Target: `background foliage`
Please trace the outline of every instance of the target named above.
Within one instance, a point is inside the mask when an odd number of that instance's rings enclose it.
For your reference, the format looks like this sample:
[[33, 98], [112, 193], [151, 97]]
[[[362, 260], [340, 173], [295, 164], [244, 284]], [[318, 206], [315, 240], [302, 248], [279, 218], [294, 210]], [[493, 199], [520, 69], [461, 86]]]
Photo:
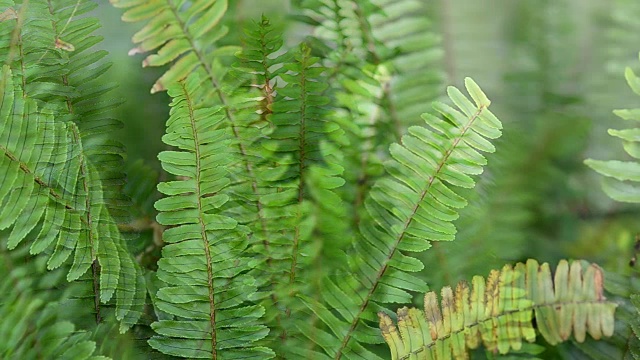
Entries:
[[[538, 338], [535, 349], [541, 358], [623, 358], [630, 355], [636, 339], [626, 323], [637, 311], [625, 299], [638, 290], [635, 268], [628, 265], [635, 256], [635, 235], [640, 232], [637, 205], [611, 201], [600, 189], [601, 177], [583, 164], [584, 159], [622, 159], [626, 156], [618, 139], [608, 136], [606, 129], [626, 126], [611, 110], [632, 107], [639, 102], [624, 80], [625, 67], [640, 68], [637, 55], [640, 7], [634, 0], [481, 0], [441, 0], [425, 2], [415, 12], [430, 19], [427, 29], [434, 32], [433, 50], [397, 60], [398, 66], [407, 66], [407, 80], [419, 74], [424, 93], [418, 94], [418, 104], [445, 95], [445, 85], [461, 86], [465, 75], [477, 80], [492, 100], [492, 110], [504, 123], [504, 135], [496, 143], [497, 153], [488, 156], [489, 164], [475, 189], [462, 193], [471, 205], [462, 210], [456, 225], [459, 231], [454, 242], [438, 243], [419, 257], [426, 265], [420, 276], [434, 290], [532, 257], [555, 264], [562, 258], [584, 259], [600, 264], [606, 272], [609, 296], [620, 304], [615, 335], [610, 340], [577, 345], [571, 342], [555, 347]], [[161, 140], [169, 113], [169, 97], [163, 92], [151, 96], [148, 91], [166, 68], [139, 70], [143, 55], [127, 56], [133, 46], [129, 39], [141, 25], [123, 23], [119, 19], [122, 12], [103, 1], [95, 12], [103, 26], [99, 31], [106, 39], [98, 45], [109, 51], [109, 60], [115, 62], [104, 78], [118, 83], [117, 97], [124, 102], [109, 113], [126, 123], [118, 138], [127, 146], [126, 168], [129, 181], [125, 191], [133, 198], [132, 222], [121, 225], [121, 230], [136, 240], [127, 242], [142, 268], [156, 270], [160, 254], [157, 213], [152, 203], [161, 196], [155, 189], [156, 182], [169, 180], [156, 155], [167, 148]], [[81, 284], [71, 287], [62, 286], [66, 273], [56, 269], [39, 280], [37, 287], [48, 290], [35, 297], [26, 291], [12, 296], [29, 298], [42, 322], [56, 324], [51, 308], [64, 310], [56, 315], [81, 348], [91, 355], [90, 339], [95, 342], [95, 353], [119, 359], [167, 358], [149, 347], [146, 341], [154, 334], [149, 325], [155, 320], [149, 312], [142, 314], [141, 323], [122, 336], [116, 326], [105, 324], [96, 327], [84, 307], [75, 303], [88, 291]], [[291, 17], [299, 3], [295, 1], [240, 0], [232, 2], [224, 21], [235, 26], [224, 43], [238, 44], [240, 33], [234, 29], [266, 15], [283, 35], [289, 47], [311, 34], [310, 26]], [[43, 272], [47, 264], [26, 260], [27, 250], [10, 253], [1, 247], [3, 272]], [[371, 159], [370, 177], [378, 176], [381, 159]], [[474, 359], [498, 357], [481, 349], [472, 353]], [[383, 47], [365, 55], [375, 64], [375, 53], [385, 56]], [[381, 37], [386, 36], [384, 25], [375, 27]], [[157, 279], [147, 277], [149, 287], [157, 286]], [[423, 104], [415, 114], [429, 110]], [[385, 356], [387, 350], [380, 346], [379, 353]], [[413, 94], [406, 94], [400, 100], [409, 99]], [[418, 121], [414, 114], [403, 114]], [[161, 312], [152, 315], [163, 318]]]

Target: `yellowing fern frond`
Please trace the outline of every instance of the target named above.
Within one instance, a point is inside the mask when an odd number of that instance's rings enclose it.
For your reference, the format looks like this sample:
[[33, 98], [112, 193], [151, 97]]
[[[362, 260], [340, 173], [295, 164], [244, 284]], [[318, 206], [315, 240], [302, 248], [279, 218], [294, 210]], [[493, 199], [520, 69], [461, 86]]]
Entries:
[[481, 276], [474, 277], [471, 288], [467, 282], [460, 282], [454, 291], [449, 287], [442, 288], [440, 305], [435, 292], [428, 292], [424, 299], [424, 311], [403, 307], [397, 311], [397, 326], [388, 315], [382, 312], [378, 313], [382, 334], [391, 350], [392, 359], [468, 359], [467, 349], [474, 349], [483, 344], [488, 350], [502, 354], [522, 348], [522, 339], [532, 343], [537, 338], [532, 319], [536, 320], [537, 328], [546, 341], [553, 345], [567, 340], [572, 334], [578, 342], [584, 342], [587, 333], [595, 339], [611, 336], [614, 330], [614, 314], [617, 304], [607, 301], [603, 294], [603, 272], [596, 264], [583, 265], [581, 261], [573, 261], [570, 266], [566, 260], [559, 261], [554, 277], [547, 263], [542, 264], [530, 259], [526, 264], [518, 263], [514, 268], [506, 264], [501, 271], [493, 270], [485, 281]]

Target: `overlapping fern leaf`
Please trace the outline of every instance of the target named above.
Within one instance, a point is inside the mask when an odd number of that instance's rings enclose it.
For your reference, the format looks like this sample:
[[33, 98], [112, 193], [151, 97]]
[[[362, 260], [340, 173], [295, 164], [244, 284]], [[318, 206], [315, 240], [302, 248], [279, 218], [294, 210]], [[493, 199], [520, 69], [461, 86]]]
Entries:
[[[43, 283], [49, 287], [56, 277], [47, 277], [39, 271], [35, 264], [44, 265], [41, 261], [24, 262], [24, 255], [28, 255], [28, 251], [14, 251], [10, 254], [5, 252], [4, 246], [0, 246], [0, 271], [3, 275], [3, 280], [0, 286], [0, 316], [3, 320], [0, 324], [0, 335], [3, 339], [0, 343], [0, 357], [4, 359], [39, 359], [43, 358], [108, 360], [108, 356], [96, 356], [97, 342], [91, 341], [91, 333], [77, 329], [75, 324], [65, 319], [60, 313], [63, 299], [55, 299], [48, 292], [43, 290]], [[18, 253], [22, 256], [11, 256]]]
[[353, 207], [346, 213], [356, 227], [362, 217], [367, 217], [363, 202], [376, 179], [383, 173], [379, 158], [393, 141], [398, 141], [402, 133], [418, 119], [425, 103], [432, 102], [440, 92], [441, 76], [435, 65], [439, 59], [439, 38], [431, 31], [429, 22], [423, 11], [423, 6], [417, 1], [399, 1], [304, 0], [294, 2], [299, 7], [299, 19], [314, 25], [313, 38], [324, 56], [325, 66], [332, 68], [328, 80], [335, 92], [336, 103], [339, 109], [335, 116], [349, 136], [350, 145], [345, 149], [345, 179], [347, 184], [339, 191], [347, 206]]
[[344, 183], [340, 176], [343, 170], [339, 163], [340, 152], [337, 146], [343, 131], [332, 119], [327, 108], [329, 99], [324, 93], [327, 88], [325, 77], [327, 70], [318, 63], [319, 59], [311, 56], [309, 47], [304, 44], [278, 56], [282, 42], [280, 34], [272, 28], [267, 19], [263, 18], [260, 23], [252, 24], [246, 31], [245, 48], [239, 56], [241, 61], [238, 65], [256, 76], [253, 87], [260, 88], [259, 123], [266, 123], [262, 130], [263, 138], [247, 146], [247, 152], [263, 159], [255, 162], [257, 198], [259, 217], [249, 224], [256, 238], [255, 257], [261, 261], [255, 272], [261, 280], [260, 289], [268, 310], [266, 320], [272, 330], [269, 340], [280, 355], [295, 346], [288, 342], [280, 346], [275, 345], [284, 340], [290, 341], [297, 331], [291, 322], [299, 315], [300, 306], [296, 305], [293, 296], [300, 292], [310, 294], [319, 283], [313, 279], [321, 278], [322, 271], [313, 266], [321, 251], [329, 256], [345, 244], [340, 225], [344, 220], [340, 198], [333, 191]]
[[389, 84], [385, 91], [386, 101], [382, 103], [389, 108], [390, 115], [394, 123], [399, 123], [402, 128], [412, 124], [412, 119], [416, 119], [423, 111], [424, 104], [434, 100], [440, 96], [440, 88], [443, 83], [443, 74], [440, 64], [443, 55], [443, 51], [440, 45], [440, 35], [433, 31], [433, 26], [429, 18], [425, 13], [424, 5], [421, 1], [409, 0], [396, 1], [390, 0], [371, 0], [375, 5], [383, 10], [382, 14], [374, 13], [368, 16], [372, 34], [387, 50], [378, 50], [382, 54], [388, 53], [390, 64], [396, 76], [395, 80]]
[[[328, 307], [310, 298], [304, 298], [306, 305], [327, 325], [331, 333], [311, 328], [303, 322], [297, 323], [304, 334], [317, 343], [330, 357], [355, 359], [360, 358], [378, 358], [362, 345], [381, 342], [379, 334], [368, 322], [375, 319], [375, 314], [384, 304], [409, 302], [411, 298], [409, 291], [426, 291], [426, 283], [409, 273], [423, 269], [422, 263], [404, 252], [420, 252], [429, 248], [431, 241], [453, 240], [456, 229], [451, 222], [458, 217], [456, 209], [466, 206], [466, 201], [454, 192], [451, 187], [472, 188], [475, 183], [469, 175], [479, 175], [487, 160], [477, 151], [492, 152], [495, 148], [487, 139], [499, 138], [501, 124], [487, 108], [490, 102], [474, 81], [466, 79], [466, 85], [475, 105], [453, 86], [448, 89], [448, 94], [459, 110], [438, 102], [433, 107], [445, 117], [446, 121], [427, 113], [423, 117], [430, 128], [413, 126], [402, 140], [402, 144], [393, 144], [390, 148], [393, 159], [385, 165], [390, 176], [380, 180], [374, 185], [365, 205], [372, 219], [360, 224], [361, 235], [350, 255], [352, 259], [344, 274], [325, 281], [322, 297]], [[335, 309], [337, 314], [327, 310]]]
[[246, 272], [256, 266], [256, 260], [249, 258], [247, 250], [253, 240], [249, 237], [249, 229], [224, 213], [228, 205], [230, 180], [227, 166], [235, 161], [234, 156], [226, 151], [232, 144], [230, 129], [224, 126], [224, 113], [223, 109], [204, 106], [197, 101], [205, 90], [201, 83], [207, 81], [206, 76], [194, 73], [170, 89], [169, 93], [173, 98], [171, 114], [163, 141], [178, 150], [161, 152], [159, 157], [165, 170], [178, 177], [175, 181], [161, 183], [158, 188], [166, 197], [156, 202], [155, 206], [160, 212], [156, 220], [169, 228], [163, 234], [164, 245], [157, 275], [168, 286], [158, 289], [156, 307], [174, 318], [157, 321], [151, 325], [158, 335], [149, 340], [151, 346], [165, 354], [190, 358], [270, 358], [271, 349], [255, 346], [254, 342], [264, 338], [269, 330], [257, 321], [264, 313], [264, 307], [247, 303], [257, 291], [256, 281]]
[[270, 120], [273, 125], [273, 130], [262, 144], [265, 149], [273, 152], [273, 165], [262, 172], [262, 179], [268, 181], [270, 187], [282, 189], [273, 195], [271, 201], [277, 201], [277, 207], [282, 207], [281, 228], [273, 231], [280, 232], [288, 228], [286, 237], [277, 241], [282, 245], [293, 247], [286, 251], [289, 263], [287, 272], [293, 283], [299, 270], [305, 267], [306, 262], [301, 256], [309, 251], [302, 250], [310, 239], [314, 228], [313, 209], [308, 202], [315, 199], [315, 203], [328, 208], [340, 207], [340, 200], [331, 190], [345, 183], [340, 176], [343, 170], [336, 158], [340, 154], [334, 139], [342, 134], [340, 127], [332, 120], [326, 107], [330, 100], [323, 93], [328, 86], [324, 79], [326, 69], [318, 64], [319, 58], [310, 56], [310, 49], [303, 43], [299, 49], [293, 49], [293, 60], [283, 66], [284, 71], [280, 76], [288, 85], [277, 89], [278, 95], [273, 104]]
[[[602, 183], [603, 189], [612, 199], [619, 201], [636, 203], [640, 202], [640, 186], [636, 183], [640, 183], [640, 163], [636, 160], [640, 159], [640, 128], [633, 128], [620, 130], [614, 129], [609, 129], [609, 135], [622, 139], [625, 152], [637, 161], [625, 161], [611, 160], [607, 161], [588, 159], [584, 162], [590, 167], [606, 177]], [[640, 121], [640, 109], [624, 109], [613, 111], [617, 116], [625, 120], [636, 121]], [[625, 77], [630, 87], [636, 94], [640, 95], [640, 77], [636, 76], [632, 69], [626, 68]]]
[[[163, 91], [176, 82], [183, 79], [195, 69], [202, 69], [211, 77], [213, 73], [213, 60], [216, 53], [225, 52], [224, 48], [216, 47], [216, 42], [226, 35], [229, 30], [227, 26], [221, 25], [220, 21], [225, 14], [228, 6], [228, 0], [206, 0], [188, 3], [176, 0], [172, 0], [159, 2], [151, 0], [111, 0], [112, 5], [119, 8], [127, 8], [121, 19], [127, 22], [140, 22], [145, 21], [146, 25], [134, 35], [133, 40], [138, 45], [130, 51], [130, 55], [139, 53], [154, 52], [143, 60], [143, 66], [161, 66], [169, 64], [169, 68], [153, 86], [152, 92]], [[221, 91], [217, 82], [221, 79], [210, 78], [215, 84], [211, 90]]]
[[[261, 130], [265, 124], [265, 120], [256, 114], [256, 110], [267, 110], [260, 102], [269, 102], [270, 92], [269, 87], [270, 79], [261, 79], [253, 69], [250, 77], [240, 71], [229, 71], [230, 65], [223, 55], [230, 55], [241, 48], [234, 46], [219, 46], [219, 41], [230, 30], [220, 22], [227, 10], [228, 4], [227, 0], [210, 0], [187, 3], [172, 0], [163, 2], [145, 0], [137, 1], [111, 0], [113, 6], [127, 9], [121, 18], [129, 22], [146, 22], [145, 26], [132, 37], [137, 46], [129, 54], [154, 52], [143, 61], [143, 66], [156, 66], [169, 65], [169, 70], [153, 85], [152, 92], [162, 91], [182, 80], [192, 72], [200, 72], [203, 76], [202, 91], [198, 100], [208, 107], [221, 106], [225, 114], [225, 125], [235, 140], [230, 151], [238, 155], [235, 162], [229, 165], [230, 177], [233, 182], [232, 190], [235, 195], [229, 205], [235, 213], [234, 218], [243, 224], [264, 226], [265, 220], [259, 198], [261, 191], [255, 169], [263, 154], [257, 151], [256, 141], [263, 136]], [[279, 47], [272, 48], [275, 43], [258, 44], [258, 62]], [[251, 53], [240, 67], [248, 66], [250, 70], [257, 53]], [[253, 228], [257, 235], [265, 231]], [[261, 95], [259, 88], [266, 91]], [[257, 49], [247, 49], [251, 52]]]
[[[29, 170], [47, 180], [38, 185], [46, 187], [62, 186], [74, 199], [50, 208], [45, 200], [38, 202], [25, 191], [23, 201], [31, 199], [29, 204], [39, 211], [29, 218], [25, 212], [17, 226], [28, 220], [29, 227], [15, 226], [15, 237], [11, 238], [10, 247], [14, 247], [44, 218], [41, 234], [47, 233], [49, 225], [53, 229], [47, 237], [39, 237], [32, 247], [32, 253], [44, 252], [60, 233], [49, 267], [58, 267], [74, 254], [73, 266], [68, 276], [69, 280], [79, 279], [91, 266], [95, 291], [97, 317], [100, 321], [99, 304], [107, 302], [116, 294], [116, 317], [122, 321], [122, 332], [138, 320], [145, 296], [144, 280], [114, 222], [127, 218], [126, 198], [120, 195], [125, 176], [122, 172], [122, 146], [117, 142], [109, 139], [109, 133], [119, 127], [120, 122], [108, 116], [108, 111], [120, 102], [104, 96], [115, 86], [105, 82], [101, 77], [111, 64], [100, 61], [106, 56], [106, 51], [92, 51], [91, 47], [100, 41], [101, 37], [91, 34], [99, 26], [96, 19], [84, 15], [95, 7], [95, 3], [66, 0], [53, 3], [44, 1], [19, 2], [5, 1], [2, 8], [16, 15], [0, 23], [0, 31], [7, 35], [0, 46], [3, 62], [11, 67], [15, 85], [20, 88], [16, 98], [17, 110], [22, 111], [24, 97], [25, 115], [43, 118], [21, 133], [15, 146], [39, 144], [33, 150], [36, 157], [39, 151], [50, 151], [61, 162], [47, 169], [44, 162]], [[3, 130], [20, 126], [16, 111]], [[65, 183], [47, 182], [62, 176]], [[13, 160], [23, 162], [29, 159], [18, 157]], [[5, 182], [8, 188], [15, 183]]]
[[378, 314], [383, 335], [391, 350], [391, 359], [469, 359], [468, 349], [474, 349], [483, 344], [486, 349], [495, 353], [505, 354], [512, 350], [518, 350], [523, 346], [522, 339], [532, 343], [537, 335], [532, 322], [535, 317], [538, 330], [548, 343], [554, 345], [567, 340], [573, 334], [577, 342], [584, 342], [587, 333], [596, 340], [613, 335], [614, 328], [614, 314], [617, 304], [607, 301], [603, 294], [604, 277], [601, 269], [595, 264], [586, 265], [576, 260], [570, 264], [564, 260], [560, 261], [553, 276], [548, 264], [539, 264], [534, 260], [528, 260], [526, 264], [520, 262], [513, 267], [505, 265], [501, 271], [493, 270], [485, 281], [481, 276], [474, 277], [471, 286], [463, 281], [458, 284], [454, 292], [449, 286], [442, 289], [440, 305], [435, 292], [428, 292], [424, 298], [424, 310], [402, 308], [397, 311], [397, 328], [389, 316], [382, 312]]

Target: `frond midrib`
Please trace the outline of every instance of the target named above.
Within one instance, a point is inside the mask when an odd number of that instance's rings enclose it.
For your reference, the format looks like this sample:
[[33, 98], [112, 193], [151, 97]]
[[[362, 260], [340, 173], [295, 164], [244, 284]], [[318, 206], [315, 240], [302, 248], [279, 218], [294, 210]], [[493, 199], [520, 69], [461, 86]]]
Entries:
[[204, 213], [202, 206], [201, 177], [201, 155], [200, 144], [191, 96], [187, 90], [185, 85], [182, 81], [180, 85], [185, 96], [185, 101], [187, 105], [189, 113], [189, 118], [194, 139], [194, 149], [196, 161], [196, 173], [195, 189], [199, 216], [198, 220], [206, 259], [209, 303], [210, 309], [209, 320], [211, 328], [211, 334], [212, 358], [217, 360], [217, 354], [216, 317], [215, 313], [216, 309], [213, 280], [212, 258], [210, 253], [209, 242], [203, 215]]

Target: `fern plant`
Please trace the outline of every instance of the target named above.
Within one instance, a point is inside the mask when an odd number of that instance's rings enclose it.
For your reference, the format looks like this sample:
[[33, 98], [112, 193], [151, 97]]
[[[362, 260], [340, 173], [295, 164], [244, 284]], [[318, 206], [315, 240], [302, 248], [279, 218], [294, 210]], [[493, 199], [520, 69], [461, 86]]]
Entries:
[[[437, 242], [444, 246], [455, 239], [457, 220], [486, 165], [503, 125], [489, 109], [490, 100], [472, 78], [463, 79], [467, 95], [453, 85], [446, 88], [446, 101], [439, 101], [442, 79], [439, 39], [419, 2], [411, 0], [320, 0], [293, 2], [296, 18], [311, 28], [303, 43], [290, 45], [283, 30], [265, 16], [245, 25], [237, 43], [233, 16], [238, 12], [227, 0], [110, 0], [113, 6], [124, 9], [122, 20], [140, 24], [130, 55], [146, 53], [142, 67], [163, 67], [150, 92], [166, 92], [171, 101], [159, 162], [162, 169], [157, 188], [163, 197], [155, 199], [148, 183], [155, 177], [145, 165], [129, 171], [129, 184], [124, 180], [124, 147], [111, 136], [121, 124], [109, 114], [120, 102], [104, 74], [111, 65], [103, 60], [107, 52], [96, 50], [98, 21], [86, 14], [96, 6], [86, 0], [0, 0], [0, 55], [3, 65], [0, 82], [0, 258], [11, 279], [24, 277], [25, 286], [4, 285], [0, 313], [26, 312], [15, 332], [3, 324], [0, 330], [11, 341], [1, 349], [3, 356], [90, 358], [95, 352], [118, 357], [110, 341], [134, 344], [126, 357], [237, 359], [380, 359], [387, 355], [383, 342], [390, 345], [392, 358], [467, 358], [467, 349], [483, 344], [488, 352], [505, 353], [535, 339], [536, 328], [553, 345], [573, 333], [577, 341], [611, 335], [615, 306], [603, 296], [603, 276], [598, 266], [561, 262], [552, 281], [549, 268], [532, 260], [490, 274], [487, 285], [477, 276], [471, 289], [462, 283], [455, 292], [445, 287], [441, 307], [419, 272], [434, 267], [417, 259]], [[93, 323], [71, 316], [65, 320], [54, 295], [36, 287], [21, 266], [14, 270], [11, 255], [29, 253], [27, 262], [45, 263], [51, 274], [66, 274], [65, 282], [55, 282], [62, 303], [93, 314]], [[398, 309], [396, 329], [389, 308], [412, 303], [414, 295], [425, 293], [425, 317], [417, 310]], [[128, 232], [153, 231], [151, 242], [129, 236]], [[132, 207], [148, 216], [157, 212], [154, 219], [130, 219]], [[110, 339], [114, 323], [122, 335]], [[33, 335], [26, 335], [23, 324], [31, 324]], [[434, 101], [430, 113], [425, 104]]]

